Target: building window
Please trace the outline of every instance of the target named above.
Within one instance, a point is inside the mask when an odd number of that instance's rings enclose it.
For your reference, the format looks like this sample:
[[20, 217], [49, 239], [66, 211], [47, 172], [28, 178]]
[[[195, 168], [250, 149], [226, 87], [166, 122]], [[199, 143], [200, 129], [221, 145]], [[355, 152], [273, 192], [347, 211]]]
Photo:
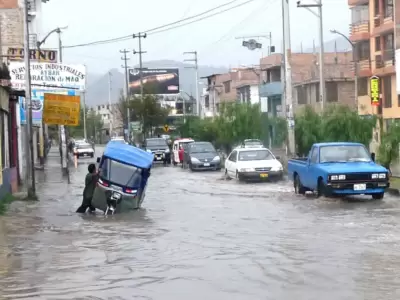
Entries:
[[110, 105], [107, 105], [107, 110], [109, 110], [110, 109]]
[[378, 16], [380, 13], [379, 4], [379, 0], [374, 0], [374, 16]]
[[209, 108], [210, 105], [209, 104], [210, 100], [209, 102], [209, 95], [206, 95], [205, 98], [205, 107], [208, 108]]
[[369, 6], [367, 5], [359, 5], [361, 6], [356, 6], [352, 8], [351, 9], [351, 20], [352, 24], [358, 24], [363, 23], [367, 21], [369, 21]]
[[224, 87], [224, 93], [230, 93], [231, 88], [230, 83], [231, 85], [231, 81], [227, 81], [223, 83]]
[[383, 92], [383, 100], [384, 108], [391, 108], [392, 106], [392, 89], [391, 76], [387, 76], [382, 78]]
[[366, 78], [358, 78], [357, 85], [358, 83], [358, 96], [364, 96], [368, 95], [368, 78], [364, 77]]
[[375, 38], [375, 51], [381, 51], [381, 49], [380, 36], [376, 37]]
[[356, 50], [357, 60], [368, 60], [370, 57], [370, 42], [368, 41], [364, 41], [356, 44]]
[[297, 89], [297, 100], [299, 105], [303, 104], [307, 104], [307, 90], [306, 86], [298, 86]]
[[384, 16], [385, 18], [392, 17], [393, 17], [393, 0], [383, 0], [384, 12]]
[[337, 82], [326, 82], [326, 96], [327, 102], [338, 102], [338, 86]]
[[315, 92], [316, 102], [320, 102], [321, 98], [320, 97], [320, 86], [318, 82], [316, 85], [315, 83]]

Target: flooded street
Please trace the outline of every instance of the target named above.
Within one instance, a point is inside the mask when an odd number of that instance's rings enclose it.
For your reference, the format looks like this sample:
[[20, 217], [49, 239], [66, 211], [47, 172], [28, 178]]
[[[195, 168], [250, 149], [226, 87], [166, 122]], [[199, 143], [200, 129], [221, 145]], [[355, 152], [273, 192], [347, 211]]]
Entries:
[[72, 170], [70, 186], [61, 176], [59, 162], [54, 156], [49, 161], [45, 171], [38, 171], [40, 203], [14, 202], [7, 216], [0, 217], [0, 299], [77, 299], [242, 300], [258, 299], [307, 300], [377, 299], [396, 300], [400, 299], [400, 278], [398, 274], [400, 267], [400, 204], [397, 198], [387, 195], [383, 201], [355, 202], [320, 200], [295, 196], [291, 183], [240, 184], [235, 181], [221, 180], [223, 172], [192, 172], [176, 167], [156, 166], [152, 172], [143, 209], [127, 214], [105, 217], [99, 213], [95, 216], [75, 214], [75, 210], [81, 204], [84, 179], [90, 159], [80, 159], [78, 170]]

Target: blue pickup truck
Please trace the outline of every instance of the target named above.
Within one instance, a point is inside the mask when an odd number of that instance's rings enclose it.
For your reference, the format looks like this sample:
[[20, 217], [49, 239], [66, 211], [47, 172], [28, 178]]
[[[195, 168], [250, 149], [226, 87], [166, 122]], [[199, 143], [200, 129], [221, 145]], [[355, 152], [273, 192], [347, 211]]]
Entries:
[[317, 193], [317, 196], [323, 196], [328, 197], [332, 196], [359, 195], [371, 195], [373, 199], [382, 199], [386, 190], [389, 186], [389, 173], [387, 169], [376, 163], [364, 145], [359, 143], [338, 142], [334, 143], [318, 143], [313, 145], [307, 158], [302, 158], [292, 159], [288, 161], [288, 171], [289, 177], [294, 181], [295, 194], [304, 194], [308, 191], [313, 191]]

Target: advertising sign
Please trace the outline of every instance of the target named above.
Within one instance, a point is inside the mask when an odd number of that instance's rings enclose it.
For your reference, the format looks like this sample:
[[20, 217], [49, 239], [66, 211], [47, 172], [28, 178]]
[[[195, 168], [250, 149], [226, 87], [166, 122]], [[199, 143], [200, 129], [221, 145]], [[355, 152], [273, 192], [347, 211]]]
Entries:
[[[145, 93], [150, 94], [179, 94], [179, 68], [166, 68], [164, 69], [143, 69], [142, 72], [143, 83], [146, 87]], [[139, 69], [129, 69], [129, 86], [130, 94], [136, 94], [136, 95], [141, 93], [140, 80], [140, 74]]]
[[[34, 89], [36, 90], [32, 90], [31, 98], [32, 104], [32, 124], [35, 126], [40, 126], [42, 122], [42, 118], [44, 98], [44, 93], [54, 93], [73, 96], [76, 94], [76, 90], [46, 90], [42, 89], [38, 90]], [[25, 97], [19, 97], [20, 116], [21, 120], [21, 124], [26, 124], [26, 116]]]
[[[55, 63], [57, 62], [58, 52], [55, 50], [51, 50], [41, 49], [40, 51], [36, 49], [31, 49], [29, 52], [29, 56], [31, 61], [45, 62], [50, 63]], [[9, 60], [14, 61], [23, 61], [24, 59], [24, 49], [22, 48], [8, 48], [8, 53], [7, 51], [8, 58]]]
[[[85, 90], [86, 80], [86, 67], [83, 65], [72, 65], [52, 63], [40, 63], [34, 62], [30, 64], [31, 79], [31, 83], [34, 88], [45, 87]], [[11, 82], [13, 88], [19, 90], [25, 90], [25, 67], [24, 62], [10, 62], [9, 69], [10, 70]]]
[[372, 76], [370, 79], [370, 89], [371, 105], [375, 106], [379, 106], [380, 104], [380, 92], [379, 81], [379, 77], [376, 76]]
[[44, 99], [43, 120], [45, 124], [52, 125], [59, 125], [78, 126], [80, 118], [80, 96], [73, 96], [56, 94], [46, 93], [44, 95]]

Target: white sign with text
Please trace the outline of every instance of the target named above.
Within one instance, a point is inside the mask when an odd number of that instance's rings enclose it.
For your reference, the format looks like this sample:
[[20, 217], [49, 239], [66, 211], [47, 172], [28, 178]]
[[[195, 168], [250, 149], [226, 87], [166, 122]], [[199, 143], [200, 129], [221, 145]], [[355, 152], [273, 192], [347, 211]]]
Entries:
[[[53, 63], [41, 63], [31, 62], [30, 67], [32, 89], [40, 89], [45, 87], [54, 88], [61, 88], [79, 90], [85, 90], [86, 84], [86, 65], [73, 65]], [[14, 89], [21, 90], [25, 90], [25, 66], [24, 62], [10, 62], [9, 68], [11, 79], [11, 84]]]

